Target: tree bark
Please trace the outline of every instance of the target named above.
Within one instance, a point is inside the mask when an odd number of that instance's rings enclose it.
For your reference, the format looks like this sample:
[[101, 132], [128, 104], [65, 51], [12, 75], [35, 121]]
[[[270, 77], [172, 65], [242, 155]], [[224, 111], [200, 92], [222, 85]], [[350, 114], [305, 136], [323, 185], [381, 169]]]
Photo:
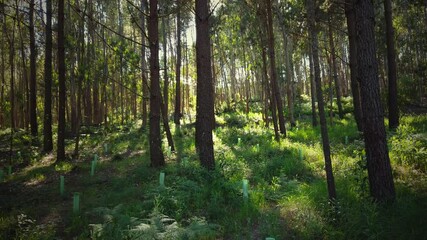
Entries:
[[354, 8], [354, 0], [346, 0], [345, 5], [345, 13], [347, 21], [347, 25], [349, 42], [349, 57], [351, 76], [350, 75], [351, 89], [353, 98], [354, 114], [358, 130], [361, 132], [363, 131], [363, 123], [362, 118], [363, 118], [361, 102], [360, 97], [360, 85], [358, 75], [357, 77], [358, 72], [357, 67], [358, 69], [357, 62], [357, 52], [356, 29], [356, 22]]
[[[13, 22], [12, 32], [7, 33], [9, 45], [9, 53], [10, 75], [10, 106], [11, 104], [10, 116], [11, 130], [9, 148], [9, 163], [11, 166], [12, 162], [13, 142], [13, 141], [15, 129], [15, 91], [14, 86], [15, 78], [14, 74], [15, 70], [15, 65], [14, 61], [15, 49], [14, 43], [15, 39], [15, 18]], [[5, 15], [4, 14], [4, 19], [6, 19]]]
[[64, 23], [64, 0], [58, 0], [58, 51], [57, 55], [58, 61], [58, 71], [59, 93], [59, 100], [58, 123], [57, 151], [57, 162], [65, 160], [65, 114], [66, 102], [65, 65], [65, 46]]
[[148, 32], [150, 49], [150, 80], [151, 78], [150, 87], [150, 118], [149, 125], [150, 153], [151, 167], [160, 167], [165, 165], [164, 156], [162, 150], [162, 146], [160, 126], [161, 99], [160, 84], [159, 80], [160, 76], [159, 69], [159, 46], [158, 13], [158, 0], [150, 0]]
[[339, 118], [342, 119], [344, 118], [344, 114], [341, 99], [341, 94], [342, 96], [340, 82], [338, 78], [338, 73], [336, 59], [336, 51], [333, 33], [332, 28], [332, 22], [331, 17], [329, 17], [328, 22], [329, 43], [331, 52], [332, 69], [332, 73], [334, 81], [335, 89], [337, 100], [337, 104], [338, 108]]
[[286, 74], [286, 81], [287, 79], [286, 88], [286, 94], [288, 104], [289, 120], [292, 128], [296, 126], [294, 115], [294, 109], [293, 94], [294, 96], [293, 87], [294, 78], [293, 71], [292, 62], [293, 44], [290, 38], [284, 33], [283, 34], [285, 48], [285, 52]]
[[89, 13], [90, 19], [88, 23], [91, 45], [88, 51], [90, 56], [90, 60], [92, 67], [90, 70], [91, 74], [91, 81], [93, 81], [92, 88], [93, 89], [92, 96], [93, 109], [92, 113], [93, 115], [92, 119], [94, 124], [99, 124], [103, 120], [100, 114], [99, 87], [99, 76], [97, 73], [97, 67], [95, 63], [97, 62], [96, 46], [95, 27], [95, 22], [94, 5], [93, 0], [89, 0]]
[[181, 113], [181, 60], [181, 34], [182, 30], [181, 15], [181, 1], [179, 0], [177, 2], [178, 7], [177, 18], [176, 20], [177, 24], [177, 50], [176, 61], [176, 78], [175, 99], [175, 106], [174, 117], [174, 121], [176, 125], [180, 125]]
[[[146, 71], [147, 67], [146, 58], [145, 44], [146, 40], [145, 29], [145, 18], [146, 18], [144, 14], [141, 14], [141, 37], [142, 41], [141, 52], [141, 67], [142, 89], [143, 94], [142, 103], [142, 128], [145, 128], [147, 125], [147, 108], [149, 96], [147, 75]], [[141, 0], [141, 10], [145, 12], [146, 10], [148, 5], [146, 0]]]
[[29, 6], [30, 4], [29, 15], [29, 26], [30, 48], [30, 104], [30, 117], [31, 135], [36, 138], [38, 134], [37, 113], [37, 103], [36, 80], [36, 57], [37, 57], [35, 40], [34, 23], [34, 4], [35, 6], [34, 0], [31, 0]]
[[392, 4], [391, 0], [384, 0], [385, 19], [386, 27], [386, 35], [387, 53], [388, 75], [388, 90], [389, 128], [392, 129], [396, 129], [399, 125], [399, 117], [398, 100], [397, 77], [396, 55], [395, 46], [395, 40], [393, 24], [392, 15]]
[[45, 58], [44, 69], [45, 73], [44, 78], [45, 85], [44, 104], [43, 141], [43, 152], [50, 152], [53, 150], [52, 129], [52, 0], [46, 0], [46, 31], [45, 54]]
[[374, 30], [374, 25], [375, 17], [373, 4], [371, 0], [359, 0], [354, 4], [356, 25], [357, 56], [358, 62], [358, 76], [360, 81], [364, 131], [365, 147], [367, 159], [367, 164], [371, 195], [375, 200], [380, 202], [387, 201], [393, 201], [395, 198], [395, 191], [390, 161], [388, 153], [384, 120], [384, 114], [380, 98], [380, 91], [378, 75], [378, 66], [376, 56], [376, 50]]
[[283, 104], [277, 80], [276, 62], [275, 57], [274, 37], [273, 20], [271, 0], [266, 0], [267, 20], [268, 31], [268, 35], [269, 41], [268, 40], [269, 51], [270, 63], [271, 83], [272, 93], [275, 99], [278, 115], [280, 133], [286, 136], [286, 132], [284, 115], [283, 110]]
[[[1, 41], [1, 80], [0, 101], [0, 129], [2, 129], [5, 127], [4, 112], [5, 114], [4, 105], [5, 101], [4, 100], [4, 94], [6, 81], [5, 74], [5, 62], [6, 50], [5, 46], [6, 26], [5, 16], [3, 13], [2, 18], [3, 22], [2, 27], [2, 35], [0, 39]], [[2, 5], [1, 8], [1, 12], [5, 13], [4, 9], [4, 5]]]
[[162, 23], [163, 43], [163, 62], [164, 72], [163, 79], [164, 77], [163, 96], [163, 102], [164, 108], [162, 111], [164, 115], [165, 113], [166, 119], [168, 116], [168, 112], [169, 106], [168, 108], [169, 96], [169, 78], [168, 73], [167, 54], [167, 38], [166, 25], [170, 25], [169, 24], [165, 22], [168, 22], [167, 17], [162, 18]]
[[202, 166], [208, 169], [214, 169], [215, 167], [212, 130], [213, 130], [215, 118], [214, 115], [214, 91], [212, 82], [211, 55], [211, 49], [209, 31], [209, 13], [208, 0], [198, 0], [195, 4], [196, 15], [195, 19], [196, 25], [196, 51], [197, 73], [197, 86], [196, 121], [196, 146]]
[[324, 108], [323, 93], [322, 93], [320, 72], [319, 59], [318, 32], [316, 24], [316, 12], [317, 8], [315, 4], [315, 0], [306, 0], [307, 8], [307, 16], [308, 20], [309, 36], [313, 57], [314, 76], [316, 84], [317, 99], [318, 103], [319, 116], [321, 128], [322, 143], [325, 160], [325, 167], [327, 182], [329, 199], [333, 202], [336, 198], [336, 191], [333, 173], [332, 169], [332, 165], [330, 153], [330, 148], [328, 132], [325, 113]]
[[[16, 128], [25, 127], [26, 131], [30, 131], [30, 83], [28, 78], [27, 69], [27, 64], [26, 48], [24, 45], [24, 37], [23, 31], [21, 25], [21, 18], [18, 18], [17, 22], [20, 42], [21, 62], [21, 72], [20, 74], [21, 78], [21, 82], [17, 81], [16, 84], [17, 84], [16, 88], [18, 95], [23, 95], [20, 93], [25, 92], [22, 99], [17, 98], [18, 107], [14, 109], [16, 109], [15, 124]], [[18, 9], [16, 9], [16, 16], [19, 16]]]
[[309, 50], [309, 58], [310, 78], [311, 95], [311, 99], [312, 119], [312, 126], [315, 127], [318, 125], [317, 119], [316, 104], [316, 86], [314, 76], [314, 72], [313, 55], [312, 50], [310, 45]]

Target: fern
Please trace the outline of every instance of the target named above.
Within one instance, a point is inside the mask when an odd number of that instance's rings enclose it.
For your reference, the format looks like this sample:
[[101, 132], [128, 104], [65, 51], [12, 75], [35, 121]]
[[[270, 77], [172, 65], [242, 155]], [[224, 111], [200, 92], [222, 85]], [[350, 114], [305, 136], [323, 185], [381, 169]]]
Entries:
[[111, 209], [103, 207], [104, 208], [97, 208], [88, 213], [97, 221], [102, 221], [98, 223], [89, 224], [92, 239], [112, 239], [153, 240], [161, 239], [168, 240], [178, 240], [183, 239], [187, 240], [197, 239], [206, 240], [218, 238], [221, 234], [221, 226], [207, 223], [204, 218], [192, 218], [188, 227], [181, 227], [176, 220], [163, 214], [156, 207], [146, 220], [128, 216], [122, 213], [123, 205], [119, 205]]

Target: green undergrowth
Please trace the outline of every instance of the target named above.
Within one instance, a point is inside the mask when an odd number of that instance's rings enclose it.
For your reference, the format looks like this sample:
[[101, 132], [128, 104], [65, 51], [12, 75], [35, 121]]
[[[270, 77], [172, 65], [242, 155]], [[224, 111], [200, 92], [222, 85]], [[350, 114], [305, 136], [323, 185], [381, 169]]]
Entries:
[[[397, 201], [386, 205], [374, 203], [370, 199], [365, 160], [363, 156], [363, 139], [351, 117], [336, 119], [329, 128], [333, 165], [338, 197], [334, 203], [328, 202], [319, 127], [312, 128], [304, 106], [300, 107], [296, 127], [287, 129], [287, 137], [276, 143], [272, 129], [264, 127], [261, 114], [256, 113], [242, 114], [228, 110], [217, 117], [217, 127], [214, 132], [216, 171], [208, 171], [200, 167], [194, 144], [194, 125], [172, 126], [176, 150], [169, 156], [166, 138], [162, 141], [167, 166], [161, 169], [150, 169], [147, 132], [137, 123], [124, 126], [86, 127], [82, 132], [80, 158], [61, 163], [54, 163], [54, 155], [42, 155], [37, 147], [28, 149], [29, 140], [24, 132], [17, 133], [15, 143], [20, 149], [13, 152], [13, 175], [5, 174], [0, 187], [0, 239], [7, 239], [124, 239], [264, 239], [269, 236], [278, 239], [425, 239], [427, 235], [427, 223], [426, 134], [427, 116], [405, 116], [399, 129], [388, 134], [390, 152], [397, 193]], [[80, 209], [78, 213], [72, 213], [73, 195], [76, 191], [80, 193]], [[243, 198], [242, 179], [247, 179], [249, 183], [249, 199]], [[65, 195], [59, 196], [59, 178], [62, 174], [65, 178]], [[91, 162], [98, 155], [94, 176], [90, 176]], [[159, 172], [165, 173], [165, 185], [159, 186]], [[67, 151], [72, 152], [73, 141], [68, 141]], [[1, 159], [1, 166], [6, 167], [9, 161]], [[6, 140], [8, 132], [4, 131], [0, 137]]]

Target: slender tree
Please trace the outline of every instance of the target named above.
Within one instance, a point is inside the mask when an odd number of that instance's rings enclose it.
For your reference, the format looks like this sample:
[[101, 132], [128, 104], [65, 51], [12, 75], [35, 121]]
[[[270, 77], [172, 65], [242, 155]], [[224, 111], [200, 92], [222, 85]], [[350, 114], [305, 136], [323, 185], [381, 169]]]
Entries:
[[[12, 30], [11, 32], [7, 32], [8, 41], [9, 45], [9, 53], [10, 75], [10, 106], [11, 104], [10, 113], [10, 120], [11, 126], [10, 124], [11, 130], [10, 138], [9, 151], [9, 164], [12, 164], [13, 141], [16, 124], [15, 126], [15, 74], [14, 76], [15, 70], [15, 64], [14, 60], [15, 52], [15, 47], [14, 43], [15, 39], [15, 22], [16, 20], [14, 18]], [[4, 14], [4, 20], [6, 20], [6, 13], [2, 13]], [[6, 33], [6, 30], [3, 31]], [[6, 29], [5, 25], [4, 26]]]
[[160, 126], [161, 100], [160, 84], [159, 80], [160, 76], [159, 67], [159, 46], [158, 13], [158, 0], [150, 0], [149, 11], [150, 12], [148, 26], [148, 33], [150, 49], [150, 118], [149, 125], [150, 151], [151, 167], [160, 167], [165, 165], [164, 154], [163, 156], [162, 147], [161, 135]]
[[339, 115], [339, 118], [342, 119], [344, 118], [344, 114], [341, 99], [341, 84], [338, 77], [338, 72], [336, 60], [336, 51], [334, 37], [332, 26], [332, 21], [331, 16], [329, 16], [328, 23], [329, 44], [330, 46], [332, 66], [332, 71], [335, 88], [336, 95], [337, 99], [337, 103]]
[[29, 6], [30, 7], [29, 12], [29, 26], [30, 48], [30, 111], [29, 109], [30, 117], [31, 135], [36, 138], [38, 134], [37, 113], [37, 104], [36, 81], [36, 57], [37, 57], [35, 40], [34, 19], [34, 9], [35, 1], [31, 0]]
[[169, 106], [168, 101], [169, 103], [169, 82], [167, 58], [167, 43], [168, 35], [166, 30], [166, 26], [167, 24], [169, 28], [169, 21], [167, 17], [162, 18], [162, 24], [161, 24], [163, 39], [162, 45], [163, 51], [163, 68], [164, 66], [163, 75], [164, 84], [163, 89], [163, 103], [164, 107], [162, 110], [166, 116], [167, 117], [168, 116]]
[[316, 24], [316, 12], [317, 8], [316, 5], [315, 0], [306, 0], [307, 13], [307, 17], [309, 32], [309, 38], [311, 46], [313, 58], [314, 76], [316, 87], [317, 98], [320, 123], [321, 129], [322, 143], [325, 161], [325, 167], [327, 182], [329, 199], [332, 200], [336, 199], [336, 191], [333, 173], [332, 169], [332, 165], [330, 153], [330, 148], [328, 132], [324, 107], [322, 87], [320, 73], [319, 55], [318, 32]]
[[[143, 95], [142, 104], [142, 127], [145, 128], [147, 124], [147, 108], [149, 96], [147, 75], [146, 70], [147, 70], [146, 55], [145, 44], [146, 40], [145, 25], [146, 27], [145, 21], [146, 17], [145, 14], [141, 13], [141, 37], [142, 41], [141, 52], [141, 66], [142, 88]], [[141, 0], [141, 11], [145, 11], [147, 9], [148, 5], [147, 1], [145, 0]]]
[[180, 124], [181, 114], [181, 60], [181, 35], [182, 31], [181, 12], [181, 1], [179, 0], [177, 2], [178, 7], [176, 20], [177, 24], [177, 47], [176, 52], [177, 50], [176, 61], [176, 76], [175, 101], [174, 122], [177, 126], [178, 125]]
[[399, 118], [398, 99], [397, 76], [396, 56], [395, 45], [395, 40], [393, 24], [392, 15], [392, 4], [391, 0], [384, 0], [385, 21], [386, 27], [386, 33], [387, 55], [387, 59], [388, 81], [388, 96], [389, 118], [389, 129], [396, 129], [399, 125]]
[[280, 133], [286, 136], [285, 120], [284, 118], [283, 103], [280, 91], [277, 80], [277, 74], [275, 54], [274, 39], [273, 19], [272, 10], [271, 0], [266, 0], [267, 23], [268, 31], [268, 45], [270, 61], [271, 86], [272, 94], [275, 99], [278, 115]]
[[350, 77], [351, 87], [353, 98], [354, 114], [358, 130], [361, 132], [363, 131], [363, 127], [362, 116], [363, 118], [360, 96], [360, 86], [359, 79], [357, 75], [358, 73], [357, 68], [357, 52], [356, 29], [356, 22], [354, 8], [354, 0], [345, 0], [345, 13], [347, 21], [347, 26], [349, 42], [349, 59], [351, 75]]
[[64, 23], [65, 19], [64, 12], [64, 0], [58, 0], [58, 50], [57, 54], [58, 66], [58, 71], [59, 93], [58, 129], [57, 146], [57, 161], [61, 161], [65, 160], [65, 116], [66, 100], [65, 65], [65, 44]]
[[209, 13], [208, 0], [199, 0], [195, 2], [196, 42], [196, 51], [197, 73], [196, 126], [196, 145], [202, 166], [208, 169], [214, 169], [215, 167], [212, 132], [214, 125], [214, 91], [212, 79], [211, 49], [209, 31]]
[[45, 47], [44, 80], [45, 84], [44, 105], [44, 111], [43, 134], [43, 152], [49, 152], [53, 150], [52, 129], [52, 0], [46, 0], [46, 34]]
[[380, 98], [380, 93], [378, 73], [378, 66], [376, 56], [376, 50], [374, 30], [374, 25], [375, 17], [373, 4], [371, 0], [360, 0], [355, 2], [354, 9], [355, 9], [356, 31], [358, 70], [358, 75], [360, 82], [363, 117], [364, 135], [367, 164], [371, 196], [377, 201], [391, 201], [395, 199], [395, 192], [393, 179], [387, 145], [385, 128], [384, 123], [384, 114]]
[[312, 119], [312, 126], [315, 127], [318, 125], [317, 119], [316, 104], [316, 86], [314, 76], [314, 72], [313, 57], [311, 47], [310, 45], [309, 50], [309, 54], [310, 80], [310, 89], [311, 99]]
[[[5, 126], [4, 111], [4, 104], [5, 86], [6, 82], [5, 71], [5, 60], [6, 50], [5, 45], [6, 45], [5, 41], [6, 31], [6, 20], [5, 22], [6, 17], [4, 13], [1, 17], [2, 19], [2, 35], [0, 39], [1, 43], [1, 57], [0, 55], [1, 61], [1, 70], [0, 68], [1, 74], [1, 80], [0, 101], [0, 128], [2, 128]], [[5, 8], [4, 4], [1, 4], [1, 12], [5, 13]]]

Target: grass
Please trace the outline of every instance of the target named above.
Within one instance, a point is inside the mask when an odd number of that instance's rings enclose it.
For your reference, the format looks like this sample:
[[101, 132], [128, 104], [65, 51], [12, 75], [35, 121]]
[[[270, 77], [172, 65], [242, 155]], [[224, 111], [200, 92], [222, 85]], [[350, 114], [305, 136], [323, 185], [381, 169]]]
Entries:
[[[40, 156], [38, 148], [28, 148], [28, 137], [22, 132], [16, 135], [15, 144], [20, 149], [21, 158], [15, 150], [14, 173], [10, 176], [6, 175], [0, 186], [0, 239], [54, 239], [58, 237], [68, 239], [261, 239], [268, 237], [282, 239], [427, 239], [427, 193], [427, 180], [425, 154], [427, 116], [406, 116], [402, 118], [402, 126], [394, 133], [389, 133], [389, 143], [397, 194], [397, 202], [385, 206], [373, 203], [369, 197], [369, 188], [364, 160], [359, 157], [363, 152], [363, 142], [351, 117], [335, 121], [329, 128], [331, 142], [333, 166], [337, 188], [338, 198], [334, 208], [328, 204], [319, 128], [311, 128], [309, 119], [299, 118], [297, 128], [288, 129], [288, 137], [279, 143], [272, 140], [273, 132], [261, 126], [261, 115], [256, 113], [246, 115], [228, 112], [219, 116], [220, 126], [214, 130], [215, 153], [217, 166], [216, 171], [208, 172], [199, 166], [194, 144], [194, 128], [190, 125], [179, 128], [172, 127], [177, 150], [166, 158], [167, 166], [162, 169], [151, 169], [149, 165], [147, 134], [140, 130], [140, 123], [119, 127], [85, 129], [86, 135], [82, 137], [80, 158], [55, 165], [53, 155]], [[72, 196], [75, 191], [81, 193], [81, 208], [79, 214], [72, 214]], [[249, 200], [245, 202], [242, 195], [242, 179], [249, 179]], [[59, 196], [59, 175], [65, 176], [65, 196]], [[99, 157], [94, 176], [90, 176], [90, 165], [96, 153]], [[165, 172], [165, 187], [159, 185], [159, 172]], [[7, 140], [7, 130], [0, 137]], [[109, 149], [105, 153], [104, 144], [108, 144]], [[1, 163], [4, 167], [8, 162], [2, 159]], [[167, 148], [164, 140], [164, 151], [166, 156]], [[345, 144], [346, 135], [350, 143]]]

